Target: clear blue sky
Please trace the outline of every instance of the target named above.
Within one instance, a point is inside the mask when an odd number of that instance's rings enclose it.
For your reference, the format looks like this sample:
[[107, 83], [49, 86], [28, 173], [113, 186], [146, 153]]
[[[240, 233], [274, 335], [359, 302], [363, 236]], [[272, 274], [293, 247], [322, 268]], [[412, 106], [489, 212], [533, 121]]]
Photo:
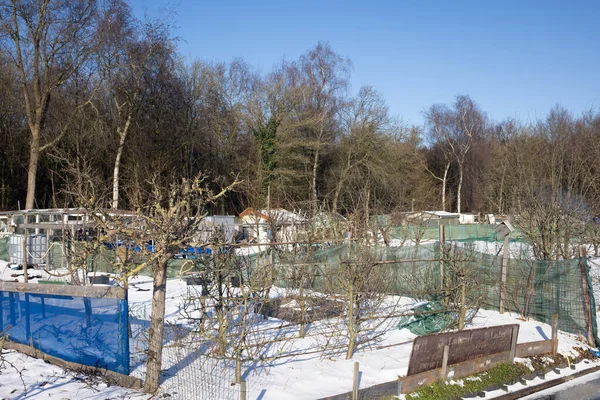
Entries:
[[600, 106], [600, 1], [469, 1], [445, 0], [435, 1], [413, 0], [368, 1], [286, 0], [205, 1], [197, 0], [129, 0], [137, 17], [166, 16], [176, 27], [174, 35], [180, 37], [179, 49], [186, 58], [229, 62], [238, 56], [264, 74], [283, 58], [293, 60], [320, 41], [327, 41], [336, 52], [350, 58], [354, 65], [351, 82], [354, 93], [363, 85], [372, 85], [385, 96], [392, 114], [410, 123], [422, 124], [422, 112], [434, 103], [450, 103], [456, 94], [469, 94], [495, 121], [512, 118], [528, 121], [544, 116], [554, 104], [559, 103], [576, 114]]

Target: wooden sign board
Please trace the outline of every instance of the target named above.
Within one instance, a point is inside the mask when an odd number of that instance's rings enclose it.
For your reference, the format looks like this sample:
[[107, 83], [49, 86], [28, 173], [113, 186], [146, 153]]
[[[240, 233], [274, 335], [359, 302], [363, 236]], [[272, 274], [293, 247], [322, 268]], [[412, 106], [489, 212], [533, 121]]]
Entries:
[[513, 333], [518, 336], [519, 324], [511, 324], [456, 332], [431, 334], [417, 337], [413, 344], [407, 376], [442, 367], [444, 347], [449, 346], [447, 365], [455, 364], [475, 358], [510, 351]]

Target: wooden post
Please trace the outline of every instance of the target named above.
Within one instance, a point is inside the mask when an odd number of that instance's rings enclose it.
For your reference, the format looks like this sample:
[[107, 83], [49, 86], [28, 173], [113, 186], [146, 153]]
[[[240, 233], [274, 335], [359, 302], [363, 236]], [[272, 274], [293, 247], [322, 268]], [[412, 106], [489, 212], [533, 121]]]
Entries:
[[444, 286], [444, 255], [445, 233], [445, 226], [443, 225], [439, 225], [439, 246], [440, 256], [439, 254], [440, 260], [439, 264], [440, 274], [440, 289], [443, 294]]
[[353, 380], [352, 399], [353, 400], [358, 400], [358, 396], [359, 378], [359, 362], [354, 362]]
[[552, 343], [553, 341], [552, 348], [552, 355], [556, 355], [558, 346], [558, 313], [554, 313], [552, 317]]
[[443, 381], [447, 380], [447, 367], [449, 352], [449, 346], [445, 344], [444, 349], [442, 363], [441, 371], [440, 375], [440, 379]]
[[593, 333], [592, 320], [593, 322], [592, 313], [594, 310], [591, 309], [591, 296], [589, 290], [590, 283], [588, 279], [589, 278], [587, 270], [585, 258], [586, 258], [586, 249], [583, 245], [579, 247], [579, 255], [580, 259], [579, 262], [581, 277], [581, 283], [582, 287], [584, 308], [586, 324], [586, 336], [589, 346], [595, 346], [595, 341]]
[[[64, 219], [63, 222], [63, 226], [61, 232], [61, 263], [60, 267], [63, 268], [65, 267], [65, 254], [66, 250], [65, 237], [66, 232], [64, 226]], [[66, 266], [67, 266], [68, 269], [68, 263]]]
[[519, 328], [520, 327], [516, 326], [512, 328], [511, 346], [510, 351], [510, 363], [513, 363], [516, 355], [516, 351], [518, 342], [518, 336]]
[[509, 235], [507, 234], [504, 238], [503, 251], [503, 255], [501, 272], [500, 295], [499, 306], [499, 310], [500, 314], [504, 314], [505, 292], [505, 288], [507, 279], [507, 275], [509, 256]]
[[465, 279], [466, 278], [462, 277], [460, 278], [461, 282], [461, 298], [459, 314], [458, 319], [458, 330], [460, 331], [464, 329], [464, 324], [465, 324], [467, 308], [466, 307], [466, 284]]
[[24, 233], [22, 239], [22, 261], [24, 282], [27, 283], [28, 281], [27, 260], [27, 229], [28, 228], [24, 228]]
[[50, 257], [51, 251], [51, 241], [50, 229], [46, 229], [46, 247], [45, 264], [46, 270], [50, 270], [50, 263], [51, 255]]
[[70, 252], [70, 254], [74, 254], [75, 250], [76, 242], [75, 244], [76, 238], [75, 224], [71, 226], [70, 244], [69, 248]]
[[240, 400], [246, 400], [247, 396], [247, 392], [246, 381], [244, 380], [243, 379], [240, 383]]

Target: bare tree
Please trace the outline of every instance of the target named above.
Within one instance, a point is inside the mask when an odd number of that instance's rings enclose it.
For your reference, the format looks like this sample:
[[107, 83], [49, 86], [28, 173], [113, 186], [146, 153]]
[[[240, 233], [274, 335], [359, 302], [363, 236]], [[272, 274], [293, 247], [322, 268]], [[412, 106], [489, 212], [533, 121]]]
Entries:
[[110, 21], [111, 26], [104, 29], [109, 40], [105, 41], [105, 50], [101, 56], [104, 72], [106, 77], [107, 101], [110, 103], [105, 106], [111, 115], [107, 122], [114, 124], [114, 128], [108, 128], [116, 131], [118, 143], [116, 154], [114, 159], [112, 193], [112, 208], [117, 210], [119, 203], [120, 168], [125, 145], [138, 104], [137, 100], [142, 87], [142, 80], [152, 75], [156, 65], [162, 62], [162, 59], [168, 59], [173, 57], [172, 43], [167, 29], [162, 25], [150, 23], [145, 23], [140, 30], [131, 19], [127, 6], [121, 3], [117, 3], [111, 13]]
[[444, 165], [442, 177], [436, 175], [430, 171], [431, 175], [442, 182], [442, 209], [446, 210], [446, 192], [448, 176], [452, 162], [456, 162], [458, 167], [457, 212], [462, 212], [462, 191], [467, 156], [472, 149], [474, 138], [482, 133], [485, 126], [485, 116], [468, 96], [457, 96], [452, 108], [442, 105], [433, 105], [426, 114], [429, 127], [429, 134], [432, 144], [436, 144], [440, 147], [444, 157]]
[[3, 0], [0, 4], [0, 48], [5, 58], [15, 65], [19, 75], [19, 82], [24, 101], [26, 118], [31, 137], [29, 154], [26, 209], [34, 208], [37, 172], [40, 154], [59, 140], [66, 130], [50, 138], [45, 130], [52, 94], [71, 77], [76, 73], [95, 48], [98, 17], [96, 0], [56, 1], [44, 0], [40, 1], [28, 0]]
[[462, 191], [466, 158], [472, 147], [475, 136], [482, 133], [485, 125], [485, 117], [474, 102], [467, 96], [457, 96], [454, 106], [455, 119], [453, 133], [449, 140], [449, 144], [451, 148], [458, 165], [459, 172], [459, 176], [457, 194], [457, 213], [461, 212]]
[[382, 139], [390, 122], [387, 107], [379, 94], [372, 87], [362, 87], [357, 97], [350, 102], [345, 120], [345, 134], [341, 136], [342, 161], [337, 176], [337, 181], [333, 190], [332, 207], [332, 213], [338, 212], [338, 202], [343, 188], [353, 170], [359, 167], [370, 168], [379, 157], [382, 145]]
[[[133, 246], [139, 248], [141, 262], [134, 265], [125, 265], [119, 269], [122, 273], [119, 279], [124, 282], [146, 267], [152, 268], [153, 285], [152, 306], [150, 322], [146, 376], [144, 382], [144, 390], [152, 394], [158, 389], [160, 381], [164, 332], [164, 322], [166, 302], [166, 285], [168, 261], [189, 243], [194, 242], [202, 229], [206, 206], [220, 198], [238, 182], [234, 182], [216, 194], [211, 191], [201, 176], [191, 181], [186, 180], [164, 187], [156, 183], [152, 185], [152, 192], [148, 194], [146, 202], [137, 206], [134, 216], [125, 219], [118, 214], [110, 213], [95, 204], [95, 199], [84, 193], [78, 193], [81, 203], [89, 212], [101, 233], [101, 242], [115, 242], [120, 241], [125, 245]], [[153, 244], [152, 249], [145, 247], [151, 240]], [[130, 258], [124, 262], [133, 262]]]
[[448, 176], [453, 159], [453, 150], [449, 143], [450, 132], [448, 128], [449, 118], [449, 111], [446, 106], [440, 105], [432, 105], [425, 115], [429, 127], [428, 134], [431, 145], [437, 145], [443, 155], [443, 171], [441, 176], [439, 176], [426, 167], [432, 176], [442, 183], [441, 198], [442, 206], [442, 210], [446, 212]]
[[516, 185], [515, 222], [531, 244], [536, 258], [541, 260], [568, 259], [572, 257], [573, 250], [585, 237], [585, 223], [589, 220], [591, 211], [589, 204], [594, 201], [594, 190], [597, 178], [594, 173], [589, 172], [587, 159], [578, 155], [586, 151], [574, 153], [573, 149], [583, 144], [572, 141], [575, 125], [572, 116], [562, 108], [555, 108], [545, 121], [540, 121], [535, 128], [535, 135], [529, 134], [519, 138], [519, 146], [513, 154], [512, 166], [517, 173]]

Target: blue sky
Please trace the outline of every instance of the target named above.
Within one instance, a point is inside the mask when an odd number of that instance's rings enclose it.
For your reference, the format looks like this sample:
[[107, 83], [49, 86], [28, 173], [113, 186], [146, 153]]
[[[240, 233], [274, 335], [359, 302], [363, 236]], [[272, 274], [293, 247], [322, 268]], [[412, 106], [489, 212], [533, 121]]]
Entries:
[[371, 85], [384, 95], [392, 114], [409, 123], [419, 124], [423, 122], [422, 112], [434, 103], [451, 103], [456, 94], [468, 94], [496, 121], [511, 118], [529, 121], [542, 117], [557, 103], [577, 114], [600, 105], [600, 1], [440, 1], [332, 1], [322, 0], [272, 1], [129, 0], [137, 17], [167, 18], [175, 26], [174, 35], [180, 38], [179, 50], [187, 58], [229, 62], [238, 56], [264, 74], [282, 59], [293, 60], [320, 41], [327, 41], [336, 52], [351, 59], [354, 66], [351, 81], [353, 93], [363, 85]]

